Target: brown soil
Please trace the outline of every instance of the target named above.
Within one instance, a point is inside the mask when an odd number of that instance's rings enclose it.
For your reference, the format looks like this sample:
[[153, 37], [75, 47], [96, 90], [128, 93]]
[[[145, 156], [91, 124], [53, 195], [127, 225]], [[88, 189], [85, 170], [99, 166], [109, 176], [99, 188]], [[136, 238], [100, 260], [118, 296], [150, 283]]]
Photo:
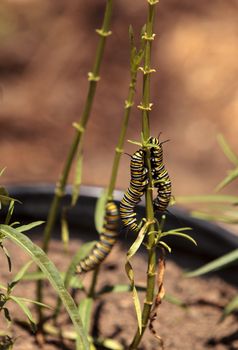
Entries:
[[[164, 340], [166, 350], [198, 350], [207, 349], [226, 350], [238, 349], [237, 324], [237, 318], [233, 315], [220, 322], [222, 308], [237, 292], [236, 288], [224, 281], [221, 277], [215, 276], [204, 278], [184, 279], [181, 274], [182, 270], [180, 263], [187, 268], [197, 266], [202, 263], [202, 259], [181, 254], [173, 255], [173, 260], [168, 260], [166, 266], [165, 284], [166, 292], [182, 300], [189, 305], [185, 309], [164, 300], [159, 310], [158, 317], [154, 324], [156, 330]], [[95, 305], [93, 320], [93, 333], [98, 336], [111, 337], [119, 341], [127, 347], [134, 333], [136, 325], [136, 318], [130, 293], [105, 295], [97, 301]], [[125, 247], [120, 243], [113, 251], [102, 267], [98, 284], [98, 288], [109, 284], [128, 283], [124, 270], [125, 254]], [[21, 350], [39, 349], [35, 337], [14, 322], [12, 333], [16, 340], [14, 349]], [[13, 272], [8, 274], [6, 262], [2, 253], [0, 257], [1, 267], [1, 283], [5, 283], [10, 280], [19, 267], [28, 259], [20, 250], [14, 257], [15, 247], [8, 243], [8, 248], [13, 260]], [[64, 270], [68, 263], [69, 257], [63, 253], [62, 244], [57, 240], [53, 240], [50, 256], [60, 270]], [[52, 336], [47, 336], [43, 349], [47, 350], [62, 349], [74, 349], [74, 345], [69, 341], [62, 342]], [[141, 255], [133, 258], [133, 265], [135, 269], [137, 282], [142, 283], [145, 277], [146, 261], [145, 256]], [[35, 284], [31, 282], [23, 282], [15, 289], [15, 295], [23, 296], [34, 299]], [[157, 341], [147, 329], [139, 349], [153, 350], [160, 349]], [[55, 302], [55, 293], [47, 283], [45, 293], [47, 303], [53, 306]], [[10, 308], [13, 319], [24, 319], [18, 308], [11, 304]], [[79, 247], [80, 242], [74, 238], [70, 244], [70, 256]], [[70, 328], [66, 315], [62, 317], [63, 330]], [[84, 283], [88, 286], [90, 279], [90, 273], [84, 277]], [[83, 296], [78, 294], [77, 301]], [[144, 296], [141, 295], [141, 302]]]

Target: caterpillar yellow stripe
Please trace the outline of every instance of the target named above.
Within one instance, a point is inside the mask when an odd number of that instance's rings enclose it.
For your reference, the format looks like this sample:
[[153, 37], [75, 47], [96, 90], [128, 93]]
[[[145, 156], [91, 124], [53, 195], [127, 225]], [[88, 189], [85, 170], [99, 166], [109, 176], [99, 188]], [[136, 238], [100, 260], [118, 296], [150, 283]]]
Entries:
[[75, 270], [79, 273], [87, 272], [91, 270], [94, 270], [97, 266], [101, 264], [104, 259], [105, 259], [112, 249], [112, 248], [117, 240], [118, 235], [119, 215], [118, 210], [116, 205], [114, 201], [109, 201], [106, 205], [105, 219], [102, 230], [100, 234], [99, 240], [96, 244], [91, 253], [84, 259], [80, 261]]
[[148, 171], [145, 165], [145, 150], [140, 149], [134, 153], [131, 158], [130, 167], [131, 176], [130, 185], [123, 198], [120, 204], [120, 214], [123, 224], [123, 226], [128, 228], [132, 231], [138, 231], [138, 225], [136, 216], [135, 207], [140, 201], [145, 191], [146, 185], [148, 184], [148, 180], [147, 175]]
[[158, 138], [150, 137], [149, 142], [155, 147], [151, 147], [151, 160], [152, 174], [154, 182], [154, 187], [158, 189], [157, 196], [153, 201], [154, 205], [154, 209], [160, 211], [165, 211], [169, 204], [171, 197], [171, 181], [168, 172], [165, 168], [163, 161], [163, 150], [162, 146], [163, 142], [161, 143]]

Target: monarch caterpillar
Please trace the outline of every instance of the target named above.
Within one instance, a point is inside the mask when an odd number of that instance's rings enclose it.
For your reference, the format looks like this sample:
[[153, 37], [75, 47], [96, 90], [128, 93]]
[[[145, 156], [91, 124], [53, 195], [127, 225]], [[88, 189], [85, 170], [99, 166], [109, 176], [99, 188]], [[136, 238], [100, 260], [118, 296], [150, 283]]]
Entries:
[[141, 149], [133, 154], [131, 158], [130, 168], [131, 176], [130, 186], [124, 196], [120, 204], [120, 213], [121, 217], [124, 227], [128, 227], [130, 230], [135, 231], [138, 229], [137, 219], [136, 218], [136, 214], [134, 210], [136, 205], [138, 204], [141, 199], [142, 195], [144, 194], [145, 188], [148, 183], [147, 174], [148, 170], [145, 166], [145, 159], [144, 161], [145, 151]]
[[171, 181], [168, 173], [164, 166], [163, 159], [163, 152], [162, 145], [164, 142], [160, 143], [158, 138], [150, 137], [149, 142], [156, 147], [151, 147], [151, 159], [152, 175], [155, 182], [155, 187], [158, 188], [158, 192], [157, 196], [154, 201], [154, 206], [155, 210], [161, 211], [165, 211], [169, 204], [171, 196]]
[[100, 239], [96, 244], [92, 251], [86, 258], [79, 262], [76, 269], [78, 273], [86, 272], [95, 269], [107, 256], [109, 254], [117, 239], [118, 233], [119, 213], [116, 205], [113, 201], [109, 201], [106, 205], [105, 219], [102, 231], [100, 234]]

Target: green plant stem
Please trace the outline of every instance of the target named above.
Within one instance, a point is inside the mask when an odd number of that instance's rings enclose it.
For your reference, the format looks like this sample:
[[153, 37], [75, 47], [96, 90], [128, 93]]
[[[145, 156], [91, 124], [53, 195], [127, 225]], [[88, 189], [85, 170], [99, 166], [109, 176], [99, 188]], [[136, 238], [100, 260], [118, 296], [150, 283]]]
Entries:
[[57, 183], [54, 197], [49, 213], [44, 233], [44, 238], [43, 247], [46, 252], [48, 250], [49, 242], [51, 234], [55, 221], [61, 199], [64, 194], [65, 186], [66, 186], [69, 174], [72, 164], [74, 158], [86, 127], [89, 118], [93, 103], [96, 90], [97, 84], [100, 78], [99, 76], [99, 72], [103, 56], [105, 44], [107, 36], [111, 34], [109, 30], [109, 26], [111, 17], [112, 7], [112, 0], [108, 0], [107, 3], [103, 22], [102, 29], [96, 31], [100, 36], [100, 37], [96, 53], [95, 61], [92, 72], [88, 73], [89, 86], [85, 106], [79, 123], [75, 123], [76, 133], [69, 151], [64, 168], [61, 175], [58, 183]]
[[[118, 142], [115, 149], [114, 159], [111, 174], [110, 180], [107, 192], [107, 201], [113, 200], [113, 192], [115, 188], [116, 181], [121, 155], [123, 151], [124, 141], [125, 143], [125, 137], [128, 125], [130, 114], [134, 101], [135, 92], [135, 88], [137, 79], [138, 65], [133, 65], [133, 62], [131, 62], [131, 67], [130, 71], [131, 71], [130, 81], [128, 94], [127, 98], [125, 102], [124, 114], [123, 116], [121, 130], [119, 136]], [[88, 295], [88, 297], [94, 298], [94, 296], [99, 269], [99, 268], [94, 270], [90, 288]], [[139, 65], [139, 60], [138, 63]]]
[[[100, 68], [103, 56], [106, 39], [111, 33], [109, 28], [111, 17], [113, 0], [107, 0], [102, 27], [101, 29], [96, 31], [100, 36], [92, 72], [88, 73], [89, 86], [85, 105], [79, 123], [75, 123], [76, 132], [67, 157], [62, 173], [56, 186], [55, 193], [49, 212], [44, 232], [43, 241], [43, 249], [46, 253], [48, 251], [51, 234], [55, 223], [61, 201], [62, 197], [63, 197], [69, 174], [73, 161], [80, 143], [88, 121], [92, 107], [96, 90], [97, 84], [100, 78], [99, 75]], [[38, 281], [37, 288], [37, 300], [41, 302], [42, 300], [42, 281]], [[42, 320], [41, 307], [38, 307], [38, 315], [40, 324]]]
[[[150, 151], [148, 147], [146, 150], [146, 161], [148, 169], [149, 179], [149, 184], [147, 187], [145, 195], [146, 205], [146, 216], [147, 222], [151, 222], [148, 238], [147, 246], [148, 252], [147, 284], [146, 291], [146, 295], [142, 313], [142, 329], [141, 334], [138, 328], [129, 349], [137, 349], [148, 323], [150, 313], [154, 298], [154, 294], [156, 270], [155, 234], [153, 233], [155, 230], [154, 224], [153, 195], [153, 188], [150, 158]], [[150, 76], [153, 71], [151, 68], [151, 54], [152, 42], [154, 38], [153, 29], [155, 12], [156, 0], [148, 0], [148, 13], [145, 33], [143, 35], [145, 42], [145, 54], [143, 72], [143, 90], [142, 103], [138, 106], [142, 111], [142, 130], [143, 140], [147, 140], [150, 136], [149, 115], [152, 105], [150, 102]]]
[[93, 272], [93, 275], [90, 288], [88, 294], [88, 298], [90, 298], [94, 299], [95, 294], [95, 290], [98, 276], [100, 268], [100, 264]]
[[136, 82], [137, 78], [137, 69], [135, 70], [131, 70], [131, 77], [129, 86], [129, 90], [127, 99], [125, 102], [125, 106], [124, 113], [122, 121], [122, 125], [117, 145], [116, 145], [113, 164], [111, 174], [110, 181], [108, 189], [108, 193], [107, 196], [108, 200], [112, 200], [113, 198], [113, 192], [115, 188], [116, 181], [121, 155], [123, 152], [123, 148], [125, 140], [126, 130], [127, 132], [128, 123], [134, 99]]

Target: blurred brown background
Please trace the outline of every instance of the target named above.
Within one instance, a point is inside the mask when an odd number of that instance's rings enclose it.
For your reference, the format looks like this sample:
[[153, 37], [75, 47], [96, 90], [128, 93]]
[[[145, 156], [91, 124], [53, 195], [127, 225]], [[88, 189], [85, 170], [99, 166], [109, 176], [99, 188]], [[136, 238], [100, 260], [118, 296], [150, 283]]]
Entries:
[[[71, 124], [80, 117], [87, 90], [87, 72], [91, 69], [98, 37], [94, 29], [100, 27], [105, 4], [105, 0], [7, 0], [0, 0], [0, 139], [1, 167], [7, 166], [7, 171], [0, 181], [7, 183], [55, 182], [64, 162], [74, 131]], [[165, 160], [173, 182], [174, 195], [210, 193], [231, 166], [220, 150], [216, 140], [216, 133], [222, 132], [237, 152], [238, 114], [238, 0], [193, 1], [189, 0], [161, 0], [158, 7], [156, 30], [157, 34], [153, 49], [153, 66], [158, 69], [153, 78], [153, 88], [152, 99], [154, 107], [151, 117], [151, 133], [156, 137], [161, 130], [163, 139], [172, 139], [165, 146]], [[83, 177], [83, 184], [107, 185], [109, 179], [114, 151], [118, 136], [129, 79], [128, 69], [129, 56], [128, 27], [131, 23], [138, 34], [146, 19], [147, 0], [115, 0], [112, 28], [113, 34], [108, 40], [95, 102], [85, 137], [85, 159]], [[138, 140], [141, 128], [139, 111], [134, 108], [131, 118], [127, 138]], [[118, 180], [118, 188], [125, 188], [128, 184], [129, 158], [124, 154]], [[124, 151], [132, 153], [135, 147], [127, 143]], [[140, 100], [141, 90], [137, 88], [137, 105]]]

